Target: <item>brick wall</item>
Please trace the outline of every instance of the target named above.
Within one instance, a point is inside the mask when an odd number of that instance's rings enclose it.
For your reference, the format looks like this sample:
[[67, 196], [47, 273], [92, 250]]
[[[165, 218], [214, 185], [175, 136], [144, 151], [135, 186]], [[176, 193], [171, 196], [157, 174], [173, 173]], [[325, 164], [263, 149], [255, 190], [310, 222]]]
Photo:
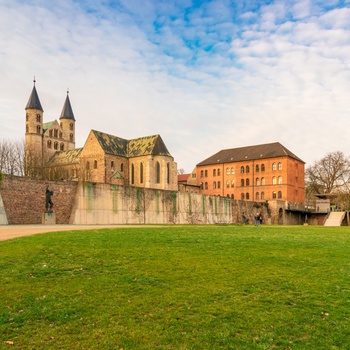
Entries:
[[49, 185], [49, 187], [54, 193], [52, 200], [54, 204], [53, 210], [56, 214], [57, 224], [68, 224], [70, 219], [71, 214], [75, 199], [77, 183], [73, 182], [61, 182], [37, 180], [26, 177], [17, 177], [5, 175], [2, 183], [1, 194], [3, 201], [9, 224], [42, 224], [42, 215], [45, 211], [45, 205], [46, 201], [45, 196], [46, 186]]

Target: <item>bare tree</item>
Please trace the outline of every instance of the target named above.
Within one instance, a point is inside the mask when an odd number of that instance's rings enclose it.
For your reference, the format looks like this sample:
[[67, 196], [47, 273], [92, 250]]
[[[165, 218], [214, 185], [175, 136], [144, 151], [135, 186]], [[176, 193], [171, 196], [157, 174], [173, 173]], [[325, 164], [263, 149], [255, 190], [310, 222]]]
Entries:
[[1, 140], [0, 143], [0, 171], [5, 174], [23, 176], [24, 174], [24, 167], [25, 149], [24, 140], [17, 141]]

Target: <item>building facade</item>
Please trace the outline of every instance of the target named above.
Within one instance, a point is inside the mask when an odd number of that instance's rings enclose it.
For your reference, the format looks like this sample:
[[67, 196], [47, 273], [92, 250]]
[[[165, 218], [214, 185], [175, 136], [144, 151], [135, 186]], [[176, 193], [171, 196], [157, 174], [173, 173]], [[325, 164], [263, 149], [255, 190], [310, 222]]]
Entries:
[[199, 163], [193, 172], [191, 178], [192, 182], [195, 178], [197, 183], [201, 188], [202, 194], [224, 196], [239, 200], [263, 202], [271, 200], [278, 200], [296, 203], [304, 203], [305, 190], [304, 177], [304, 162], [280, 143], [271, 143], [245, 147], [222, 150]]
[[44, 123], [44, 112], [36, 89], [35, 82], [26, 107], [25, 160], [25, 174], [28, 176], [56, 180], [88, 181], [98, 183], [105, 183], [169, 190], [177, 190], [177, 165], [164, 143], [160, 135], [155, 135], [129, 140], [95, 130], [91, 130], [85, 143], [82, 148], [75, 148], [75, 119], [68, 93], [59, 119]]

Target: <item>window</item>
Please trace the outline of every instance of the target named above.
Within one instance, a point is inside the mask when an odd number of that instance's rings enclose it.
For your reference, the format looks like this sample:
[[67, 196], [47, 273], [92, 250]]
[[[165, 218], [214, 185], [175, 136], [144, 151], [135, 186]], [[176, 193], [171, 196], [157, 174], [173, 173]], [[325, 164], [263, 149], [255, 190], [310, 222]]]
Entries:
[[261, 178], [261, 185], [265, 185], [265, 178]]
[[228, 179], [226, 182], [226, 188], [230, 188], [230, 182]]
[[90, 164], [88, 160], [86, 163], [86, 170], [89, 170], [90, 168]]
[[201, 170], [200, 175], [200, 177], [204, 177], [204, 172], [205, 171]]
[[250, 184], [250, 182], [248, 178], [246, 180], [246, 186], [249, 186]]
[[244, 173], [244, 166], [241, 166], [240, 172], [243, 173]]
[[265, 199], [265, 195], [264, 192], [261, 192], [261, 200], [264, 200]]
[[259, 192], [256, 192], [255, 199], [258, 200], [259, 200]]
[[60, 145], [60, 150], [63, 151], [64, 149], [64, 145], [62, 142]]
[[52, 142], [53, 141], [49, 140], [47, 142], [47, 147], [51, 149], [52, 147]]
[[261, 171], [264, 172], [265, 170], [265, 166], [263, 163], [261, 166]]
[[41, 118], [40, 114], [37, 114], [36, 117], [36, 121], [40, 123], [41, 122]]
[[205, 170], [205, 177], [208, 177], [208, 170]]
[[57, 150], [58, 150], [58, 142], [54, 142], [54, 149]]
[[53, 135], [53, 131], [51, 130], [49, 130], [49, 136], [52, 137]]
[[276, 165], [275, 161], [272, 165], [272, 170], [275, 171], [276, 169]]
[[282, 192], [280, 191], [278, 191], [278, 198], [281, 199], [282, 197]]
[[131, 164], [131, 184], [134, 184], [134, 177], [135, 173], [134, 168], [134, 164]]
[[229, 175], [230, 173], [230, 169], [228, 166], [226, 169], [226, 174]]
[[125, 164], [121, 163], [120, 170], [122, 173], [124, 170], [124, 165]]
[[246, 200], [249, 200], [249, 193], [246, 193]]
[[244, 187], [244, 179], [241, 179], [241, 186]]
[[213, 185], [213, 189], [216, 189], [216, 182], [214, 180]]
[[62, 132], [60, 130], [59, 134], [59, 138], [62, 139]]
[[260, 184], [260, 179], [258, 178], [256, 178], [256, 186], [259, 186]]
[[272, 198], [275, 199], [277, 198], [276, 192], [274, 190], [272, 193]]
[[282, 176], [279, 176], [278, 179], [278, 184], [282, 184]]
[[170, 165], [171, 164], [167, 163], [167, 183], [170, 184]]
[[37, 129], [37, 133], [40, 134], [41, 132], [41, 128], [38, 124]]
[[220, 176], [221, 174], [220, 168], [218, 168], [217, 171], [217, 175]]
[[235, 168], [233, 167], [231, 167], [231, 174], [235, 174]]
[[113, 171], [114, 167], [114, 161], [111, 161], [111, 168]]
[[234, 188], [234, 180], [231, 180], [231, 188]]
[[221, 182], [219, 180], [217, 184], [218, 189], [222, 188], [221, 187]]
[[216, 176], [216, 169], [213, 169], [213, 176]]
[[140, 182], [142, 185], [143, 181], [143, 164], [141, 161], [140, 166]]
[[208, 184], [209, 183], [205, 182], [205, 187], [206, 191], [208, 188]]
[[97, 169], [98, 164], [97, 160], [94, 160], [94, 169]]
[[258, 163], [255, 168], [257, 173], [258, 172], [259, 172], [260, 169]]
[[231, 194], [231, 199], [234, 199], [234, 194]]
[[282, 170], [282, 162], [279, 162], [278, 165], [278, 170]]
[[74, 130], [74, 126], [73, 123], [70, 123], [70, 130], [73, 131]]
[[241, 200], [244, 200], [244, 193], [241, 193]]
[[278, 184], [277, 183], [275, 175], [273, 178], [272, 176], [272, 184], [274, 185]]
[[250, 167], [248, 166], [246, 166], [246, 173], [249, 173], [250, 171]]
[[73, 134], [71, 132], [70, 137], [70, 142], [73, 142]]
[[54, 129], [54, 137], [57, 138], [58, 136], [58, 130], [56, 129]]
[[160, 181], [160, 164], [157, 160], [156, 165], [156, 183], [158, 183], [159, 185]]

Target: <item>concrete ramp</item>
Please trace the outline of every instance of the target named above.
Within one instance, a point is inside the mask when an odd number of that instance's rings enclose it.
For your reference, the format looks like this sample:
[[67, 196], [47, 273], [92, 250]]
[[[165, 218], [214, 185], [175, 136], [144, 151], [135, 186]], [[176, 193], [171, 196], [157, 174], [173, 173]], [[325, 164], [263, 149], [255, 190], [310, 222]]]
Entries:
[[345, 216], [346, 212], [330, 212], [330, 213], [326, 220], [324, 224], [324, 226], [341, 226], [343, 220]]
[[1, 195], [0, 193], [0, 225], [8, 225], [7, 215], [6, 214], [3, 202]]

